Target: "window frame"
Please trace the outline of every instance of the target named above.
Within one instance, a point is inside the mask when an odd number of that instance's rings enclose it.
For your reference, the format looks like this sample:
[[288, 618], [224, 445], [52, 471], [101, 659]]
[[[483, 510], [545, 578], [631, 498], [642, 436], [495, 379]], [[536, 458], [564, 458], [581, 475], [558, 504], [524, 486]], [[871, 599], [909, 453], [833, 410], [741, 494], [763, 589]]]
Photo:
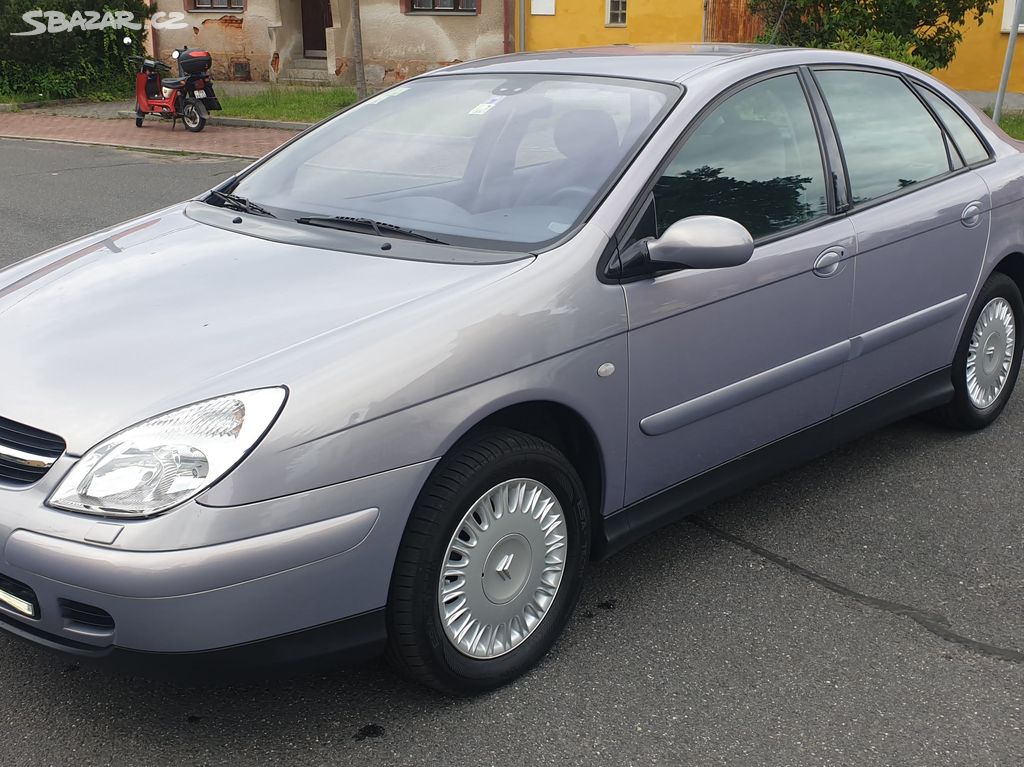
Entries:
[[[451, 9], [439, 9], [435, 8], [427, 9], [420, 9], [413, 7], [413, 0], [400, 0], [400, 9], [403, 14], [411, 16], [457, 16], [472, 17], [480, 15], [482, 0], [475, 0], [476, 9], [463, 9], [459, 8]], [[463, 0], [455, 0], [457, 3]]]
[[[1013, 0], [1004, 0], [1004, 7], [1003, 18], [1001, 24], [1001, 33], [1008, 36], [1012, 32], [1013, 14], [1015, 9]], [[1018, 35], [1024, 35], [1024, 21], [1017, 30]]]
[[[842, 159], [847, 198], [850, 202], [848, 208], [842, 213], [850, 214], [870, 209], [927, 188], [980, 166], [979, 164], [969, 166], [963, 163], [963, 159], [945, 124], [941, 121], [924, 98], [917, 90], [913, 84], [918, 81], [898, 71], [877, 67], [842, 63], [844, 64], [814, 64], [806, 67], [817, 90], [831, 126]], [[829, 104], [815, 74], [822, 71], [850, 71], [894, 77], [900, 80], [925, 109], [938, 128], [948, 146], [954, 148], [961, 163], [959, 167], [953, 168], [944, 173], [864, 202], [854, 202], [849, 176], [846, 171], [847, 161]], [[983, 141], [984, 145], [989, 149], [991, 162], [991, 148], [988, 143]]]
[[605, 22], [604, 26], [610, 28], [625, 28], [628, 23], [628, 0], [615, 0], [622, 3], [621, 10], [623, 19], [620, 23], [611, 21], [612, 5], [613, 0], [605, 0]]
[[[197, 2], [202, 0], [187, 0], [185, 10], [190, 13], [202, 13], [241, 14], [247, 11], [248, 0], [225, 0], [228, 2], [239, 2], [241, 7], [227, 7], [197, 6]], [[214, 0], [208, 0], [210, 3]]]
[[620, 221], [610, 247], [598, 262], [598, 275], [602, 282], [617, 284], [649, 279], [650, 275], [619, 276], [617, 255], [631, 243], [630, 238], [645, 214], [651, 202], [654, 188], [683, 146], [703, 122], [720, 106], [734, 95], [761, 82], [787, 75], [797, 76], [815, 129], [825, 181], [827, 204], [827, 212], [809, 221], [753, 240], [755, 248], [822, 226], [845, 214], [845, 210], [837, 212], [836, 182], [845, 183], [845, 169], [841, 167], [837, 176], [835, 163], [838, 157], [838, 144], [825, 123], [814, 98], [813, 84], [809, 79], [809, 73], [805, 65], [789, 65], [750, 76], [733, 84], [708, 102], [686, 126], [667, 151]]

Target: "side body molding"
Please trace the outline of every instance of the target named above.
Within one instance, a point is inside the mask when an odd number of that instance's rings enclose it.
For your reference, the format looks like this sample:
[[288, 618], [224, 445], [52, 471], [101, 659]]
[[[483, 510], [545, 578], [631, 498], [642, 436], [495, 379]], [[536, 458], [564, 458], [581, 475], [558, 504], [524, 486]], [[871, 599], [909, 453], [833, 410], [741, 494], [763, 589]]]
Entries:
[[649, 436], [658, 436], [690, 424], [787, 386], [843, 364], [849, 357], [851, 342], [846, 340], [778, 366], [646, 417], [640, 421], [640, 431]]
[[965, 293], [820, 350], [741, 380], [729, 385], [645, 417], [640, 422], [640, 429], [646, 436], [660, 436], [839, 366], [934, 325], [955, 315], [962, 314], [968, 297]]
[[963, 305], [969, 296], [965, 293], [891, 322], [854, 337], [851, 341], [850, 361], [864, 354], [869, 353], [912, 334], [927, 328], [957, 314], [963, 314]]

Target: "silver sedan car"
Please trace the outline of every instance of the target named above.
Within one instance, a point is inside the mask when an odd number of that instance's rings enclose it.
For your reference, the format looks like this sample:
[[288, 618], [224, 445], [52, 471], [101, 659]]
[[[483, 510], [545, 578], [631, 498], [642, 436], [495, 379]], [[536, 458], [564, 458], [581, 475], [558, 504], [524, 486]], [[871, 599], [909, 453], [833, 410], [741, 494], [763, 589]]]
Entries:
[[449, 67], [400, 84], [321, 124], [206, 194], [21, 261], [0, 273], [0, 628], [42, 645], [88, 657], [277, 660], [384, 652], [404, 674], [445, 692], [467, 694], [504, 684], [533, 666], [557, 640], [577, 601], [587, 563], [753, 482], [893, 420], [926, 411], [957, 429], [981, 429], [997, 418], [1012, 392], [1022, 357], [1015, 330], [1024, 317], [1024, 152], [945, 85], [911, 68], [859, 54], [788, 49], [618, 46], [502, 57]]

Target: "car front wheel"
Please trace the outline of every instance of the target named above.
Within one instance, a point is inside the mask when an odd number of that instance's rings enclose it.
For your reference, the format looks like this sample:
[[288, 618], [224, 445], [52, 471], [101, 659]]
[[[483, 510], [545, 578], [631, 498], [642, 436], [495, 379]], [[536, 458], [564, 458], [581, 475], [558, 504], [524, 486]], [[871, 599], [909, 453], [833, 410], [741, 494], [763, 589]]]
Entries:
[[404, 534], [393, 575], [388, 607], [389, 659], [407, 676], [448, 694], [471, 694], [493, 689], [520, 676], [542, 658], [559, 637], [577, 601], [589, 552], [589, 518], [584, 490], [577, 472], [561, 452], [544, 440], [513, 430], [500, 428], [468, 441], [442, 460], [420, 496]]
[[1014, 388], [1021, 363], [1022, 347], [1017, 338], [1017, 332], [1024, 315], [1024, 303], [1016, 283], [1006, 275], [996, 271], [985, 284], [970, 313], [954, 359], [953, 368], [954, 399], [937, 412], [941, 420], [952, 427], [967, 430], [982, 429], [995, 421], [1005, 406]]

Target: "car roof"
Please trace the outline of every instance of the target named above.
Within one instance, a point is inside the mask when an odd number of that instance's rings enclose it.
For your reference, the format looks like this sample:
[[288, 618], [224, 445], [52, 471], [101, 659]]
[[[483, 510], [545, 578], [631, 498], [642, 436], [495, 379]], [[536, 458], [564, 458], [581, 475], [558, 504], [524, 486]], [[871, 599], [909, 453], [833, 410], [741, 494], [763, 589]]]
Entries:
[[761, 45], [723, 44], [624, 44], [605, 46], [519, 53], [493, 57], [453, 65], [427, 74], [449, 74], [460, 73], [496, 74], [531, 73], [612, 76], [670, 82], [678, 82], [694, 72], [726, 61], [753, 56], [762, 56], [794, 50], [786, 47]]

